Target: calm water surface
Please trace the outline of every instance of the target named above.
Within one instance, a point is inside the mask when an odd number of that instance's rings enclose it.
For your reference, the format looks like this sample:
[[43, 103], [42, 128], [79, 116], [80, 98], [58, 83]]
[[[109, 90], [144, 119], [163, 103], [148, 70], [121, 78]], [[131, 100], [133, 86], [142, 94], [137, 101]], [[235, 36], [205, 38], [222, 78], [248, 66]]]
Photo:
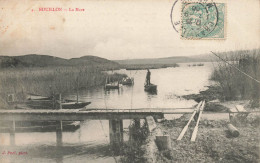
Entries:
[[[183, 107], [190, 107], [197, 103], [192, 100], [184, 100], [181, 96], [199, 92], [199, 91], [207, 89], [205, 88], [212, 83], [208, 80], [212, 71], [212, 63], [207, 63], [203, 66], [192, 67], [188, 67], [188, 63], [184, 63], [179, 67], [175, 68], [157, 69], [151, 69], [151, 83], [158, 85], [158, 90], [157, 94], [149, 94], [144, 91], [144, 83], [146, 74], [146, 70], [133, 70], [129, 71], [125, 70], [120, 70], [108, 73], [124, 73], [131, 77], [134, 77], [135, 82], [134, 86], [124, 86], [118, 90], [114, 90], [106, 91], [102, 88], [97, 88], [89, 90], [81, 90], [79, 93], [79, 99], [82, 101], [89, 101], [93, 102], [86, 108], [119, 108], [123, 109], [142, 108], [160, 108]], [[29, 154], [20, 156], [10, 155], [11, 156], [1, 155], [0, 162], [115, 162], [109, 150], [109, 134], [108, 121], [104, 120], [92, 120], [81, 122], [81, 128], [73, 132], [63, 132], [63, 147], [56, 148], [56, 132], [44, 132], [16, 133], [15, 138], [16, 144], [15, 148], [9, 146], [9, 134], [4, 133], [0, 134], [2, 146], [0, 147], [1, 151], [0, 152], [11, 150], [27, 152]], [[67, 98], [76, 99], [76, 94], [67, 95]], [[129, 121], [125, 120], [124, 123], [124, 128], [128, 128]], [[125, 140], [127, 140], [127, 135], [124, 136]]]

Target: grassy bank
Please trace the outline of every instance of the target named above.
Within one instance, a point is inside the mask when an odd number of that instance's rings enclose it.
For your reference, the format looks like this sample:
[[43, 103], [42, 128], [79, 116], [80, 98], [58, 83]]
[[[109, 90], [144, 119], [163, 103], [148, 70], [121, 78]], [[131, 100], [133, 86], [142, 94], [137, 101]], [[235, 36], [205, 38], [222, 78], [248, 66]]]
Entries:
[[[49, 96], [52, 91], [56, 93], [68, 93], [74, 91], [78, 88], [82, 89], [92, 87], [104, 85], [107, 76], [109, 76], [107, 73], [103, 72], [99, 69], [88, 67], [55, 67], [50, 68], [32, 68], [10, 69], [5, 69], [0, 71], [0, 106], [2, 107], [7, 106], [6, 102], [6, 98], [8, 94], [15, 94], [18, 101], [24, 100], [26, 94], [30, 93], [33, 94], [38, 94], [44, 96]], [[111, 74], [111, 80], [119, 80], [126, 75], [118, 74]]]

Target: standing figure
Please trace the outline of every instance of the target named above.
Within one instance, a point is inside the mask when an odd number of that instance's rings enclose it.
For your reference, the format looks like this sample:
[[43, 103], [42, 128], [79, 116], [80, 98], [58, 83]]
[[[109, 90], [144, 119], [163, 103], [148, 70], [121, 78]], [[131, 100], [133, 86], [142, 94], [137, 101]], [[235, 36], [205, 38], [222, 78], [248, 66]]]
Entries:
[[152, 84], [150, 82], [151, 71], [150, 73], [149, 69], [147, 69], [146, 82], [147, 86], [148, 85]]

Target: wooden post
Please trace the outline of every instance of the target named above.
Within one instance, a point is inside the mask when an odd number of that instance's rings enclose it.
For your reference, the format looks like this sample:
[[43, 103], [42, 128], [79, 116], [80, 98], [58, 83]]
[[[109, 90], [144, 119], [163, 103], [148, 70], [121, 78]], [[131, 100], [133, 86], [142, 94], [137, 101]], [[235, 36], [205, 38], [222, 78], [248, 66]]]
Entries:
[[227, 127], [232, 136], [237, 137], [239, 136], [239, 132], [235, 126], [234, 126], [230, 123], [226, 125], [228, 126]]
[[109, 128], [110, 140], [110, 144], [115, 151], [118, 152], [120, 151], [121, 144], [123, 143], [123, 120], [109, 120]]
[[135, 128], [136, 129], [140, 129], [141, 125], [140, 119], [134, 119], [135, 126], [134, 124]]
[[134, 119], [133, 122], [133, 127], [132, 125], [129, 129], [129, 140], [131, 141], [134, 140], [132, 141], [136, 140], [137, 136], [136, 135], [140, 129], [141, 128], [141, 124], [140, 119]]
[[161, 136], [156, 136], [156, 141], [155, 139], [156, 143], [156, 144], [158, 148], [161, 152], [161, 150], [166, 150], [171, 148], [171, 143], [170, 136], [168, 135], [165, 135]]
[[62, 132], [63, 128], [62, 127], [62, 121], [57, 121], [56, 126], [56, 145], [58, 146], [62, 146]]
[[11, 121], [10, 132], [10, 145], [15, 145], [15, 121]]
[[62, 103], [61, 94], [59, 94], [59, 108], [62, 109]]
[[78, 96], [79, 92], [78, 93], [79, 85], [79, 77], [77, 77], [77, 104], [78, 102], [78, 97], [79, 95]]

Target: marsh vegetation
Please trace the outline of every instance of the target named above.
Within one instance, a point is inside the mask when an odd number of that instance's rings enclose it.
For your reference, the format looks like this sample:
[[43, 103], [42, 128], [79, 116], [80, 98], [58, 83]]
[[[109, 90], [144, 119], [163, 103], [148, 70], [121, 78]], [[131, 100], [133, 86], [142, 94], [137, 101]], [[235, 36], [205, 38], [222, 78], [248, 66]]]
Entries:
[[230, 61], [229, 64], [222, 62], [218, 62], [212, 74], [211, 79], [217, 82], [221, 92], [223, 100], [250, 100], [253, 107], [259, 106], [260, 94], [260, 83], [256, 81], [260, 81], [260, 50], [253, 50], [241, 53], [240, 51], [234, 52], [231, 57], [227, 57], [223, 59]]
[[0, 104], [2, 108], [7, 107], [6, 99], [8, 94], [15, 94], [16, 101], [23, 101], [26, 97], [27, 94], [35, 94], [45, 96], [50, 96], [51, 93], [58, 93], [65, 94], [70, 92], [74, 92], [78, 89], [85, 89], [90, 87], [103, 86], [105, 83], [107, 77], [110, 77], [111, 82], [112, 81], [120, 80], [127, 75], [121, 74], [108, 74], [100, 69], [89, 67], [47, 67], [43, 68], [31, 68], [9, 69], [2, 69], [0, 72]]

